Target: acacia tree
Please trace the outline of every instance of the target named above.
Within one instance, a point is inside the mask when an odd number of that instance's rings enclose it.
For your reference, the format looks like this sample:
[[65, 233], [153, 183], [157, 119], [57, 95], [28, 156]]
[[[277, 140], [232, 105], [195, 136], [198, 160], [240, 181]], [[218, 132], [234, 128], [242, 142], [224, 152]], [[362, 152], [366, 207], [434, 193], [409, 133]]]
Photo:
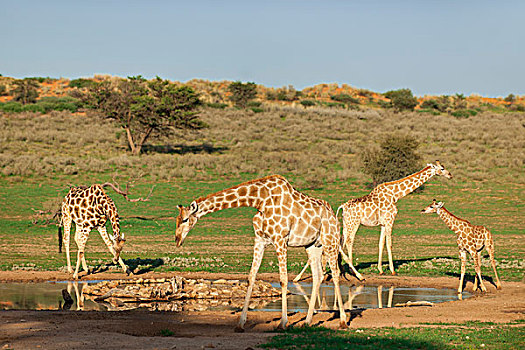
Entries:
[[231, 83], [228, 87], [228, 91], [232, 94], [228, 97], [235, 105], [241, 108], [246, 108], [248, 102], [252, 100], [257, 96], [256, 85], [254, 82], [243, 83], [239, 81]]
[[174, 128], [185, 129], [199, 129], [205, 125], [197, 117], [197, 107], [202, 105], [198, 95], [192, 88], [185, 86], [178, 86], [158, 77], [149, 82], [140, 76], [112, 81], [107, 80], [90, 86], [86, 95], [86, 101], [91, 107], [100, 111], [105, 117], [116, 120], [125, 131], [129, 147], [134, 155], [140, 154], [142, 147], [149, 138], [169, 134]]
[[12, 92], [14, 102], [15, 101], [21, 102], [23, 104], [35, 103], [39, 95], [38, 90], [39, 84], [37, 80], [32, 78], [26, 78], [24, 79], [15, 81], [15, 88]]

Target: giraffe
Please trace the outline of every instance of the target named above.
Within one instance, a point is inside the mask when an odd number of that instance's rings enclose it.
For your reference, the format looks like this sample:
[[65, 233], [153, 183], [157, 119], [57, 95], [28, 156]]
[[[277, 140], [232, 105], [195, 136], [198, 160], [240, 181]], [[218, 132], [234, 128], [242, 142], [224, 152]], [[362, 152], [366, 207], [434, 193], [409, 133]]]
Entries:
[[249, 282], [242, 311], [236, 330], [243, 331], [247, 316], [248, 307], [254, 284], [263, 256], [265, 247], [271, 244], [275, 247], [277, 253], [282, 293], [282, 314], [279, 328], [286, 328], [287, 322], [287, 247], [305, 247], [312, 266], [313, 280], [312, 294], [305, 323], [310, 325], [321, 280], [321, 255], [325, 255], [333, 272], [333, 278], [336, 294], [340, 307], [340, 327], [346, 327], [346, 315], [344, 311], [339, 286], [339, 271], [337, 260], [340, 244], [339, 224], [331, 207], [326, 201], [310, 197], [295, 190], [285, 178], [279, 175], [272, 175], [243, 183], [216, 193], [194, 200], [188, 207], [178, 206], [180, 212], [176, 220], [175, 240], [177, 248], [182, 245], [188, 233], [202, 216], [220, 210], [237, 207], [253, 207], [258, 210], [253, 219], [255, 238], [253, 259], [248, 278]]
[[[348, 256], [341, 250], [343, 259], [348, 263], [355, 276], [360, 280], [364, 280], [363, 276], [354, 267], [352, 261], [352, 254], [355, 235], [360, 225], [371, 226], [381, 226], [381, 233], [379, 243], [379, 252], [377, 268], [380, 274], [383, 274], [382, 265], [382, 256], [385, 243], [387, 249], [389, 261], [389, 267], [393, 275], [395, 275], [391, 249], [392, 245], [391, 237], [393, 224], [398, 211], [396, 205], [398, 200], [412, 192], [435, 175], [443, 176], [449, 179], [453, 176], [437, 160], [435, 164], [429, 164], [423, 169], [413, 174], [401, 179], [395, 181], [383, 183], [377, 186], [367, 195], [356, 199], [352, 199], [341, 205], [337, 210], [336, 217], [338, 217], [339, 210], [342, 209], [343, 213], [343, 246], [346, 246], [348, 250]], [[306, 269], [306, 265], [302, 272], [295, 278], [298, 280]]]
[[483, 283], [481, 276], [481, 252], [485, 246], [488, 252], [495, 275], [496, 279], [496, 285], [497, 289], [501, 289], [501, 283], [497, 274], [494, 256], [494, 244], [491, 232], [483, 226], [473, 225], [466, 220], [456, 217], [445, 208], [443, 202], [438, 202], [434, 199], [432, 203], [421, 211], [421, 213], [437, 213], [449, 228], [456, 233], [458, 246], [461, 260], [461, 272], [460, 283], [458, 289], [458, 294], [462, 294], [464, 277], [466, 267], [467, 253], [471, 255], [474, 263], [476, 275], [474, 285], [474, 292], [480, 287], [483, 292], [487, 290]]
[[[72, 277], [77, 280], [81, 260], [84, 271], [89, 271], [85, 259], [84, 248], [91, 230], [96, 228], [110, 251], [114, 256], [113, 263], [119, 263], [126, 273], [131, 273], [120, 257], [120, 253], [125, 242], [124, 234], [120, 232], [119, 218], [116, 207], [113, 201], [104, 191], [102, 185], [96, 184], [89, 187], [73, 187], [64, 198], [61, 209], [61, 224], [64, 228], [64, 243], [66, 250], [67, 264], [68, 272], [72, 273], [69, 248], [70, 240], [70, 231], [72, 222], [76, 223], [75, 239], [78, 249], [78, 254], [75, 272]], [[111, 221], [114, 236], [110, 239], [105, 226], [107, 219]]]

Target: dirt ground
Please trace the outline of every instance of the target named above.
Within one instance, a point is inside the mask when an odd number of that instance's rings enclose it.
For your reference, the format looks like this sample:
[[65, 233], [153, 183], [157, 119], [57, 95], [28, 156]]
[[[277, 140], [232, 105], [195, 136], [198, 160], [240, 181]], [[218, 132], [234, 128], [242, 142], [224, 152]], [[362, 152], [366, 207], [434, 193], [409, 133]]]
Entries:
[[[235, 333], [234, 328], [241, 312], [226, 311], [182, 312], [125, 311], [121, 312], [77, 311], [0, 311], [0, 349], [208, 349], [256, 349], [271, 336], [280, 319], [280, 312], [249, 312], [245, 333]], [[501, 323], [509, 322], [524, 318], [525, 310], [525, 282], [504, 282], [501, 291], [487, 281], [488, 293], [476, 293], [473, 297], [460, 301], [446, 302], [428, 306], [356, 310], [347, 313], [350, 319], [348, 332], [374, 327], [405, 327], [420, 326], [433, 327], [427, 323], [477, 321]], [[367, 285], [448, 288], [457, 289], [458, 278], [450, 277], [365, 276]], [[36, 282], [70, 279], [69, 275], [53, 271], [42, 272], [0, 271], [0, 282]], [[322, 312], [314, 315], [313, 324], [334, 328], [338, 328], [338, 316], [330, 312]], [[245, 275], [198, 273], [180, 273], [183, 277], [212, 279], [225, 278], [246, 279]], [[119, 279], [128, 277], [115, 273], [101, 273], [82, 277], [82, 279]], [[289, 313], [289, 326], [302, 326], [306, 313]], [[151, 273], [139, 276], [145, 278], [171, 277], [173, 273]], [[261, 274], [258, 278], [268, 281], [278, 281], [278, 274]], [[171, 336], [161, 336], [161, 331], [172, 331]], [[471, 291], [473, 284], [469, 281], [466, 285], [466, 291]], [[357, 284], [357, 280], [350, 280], [343, 283]]]

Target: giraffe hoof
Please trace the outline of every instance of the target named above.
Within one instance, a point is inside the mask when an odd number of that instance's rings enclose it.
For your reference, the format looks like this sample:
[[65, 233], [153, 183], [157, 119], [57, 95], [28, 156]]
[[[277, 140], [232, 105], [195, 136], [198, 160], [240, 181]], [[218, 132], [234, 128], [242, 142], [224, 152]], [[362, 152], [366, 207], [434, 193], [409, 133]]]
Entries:
[[340, 329], [347, 329], [348, 327], [347, 323], [344, 321], [340, 321], [340, 326], [339, 324]]
[[244, 328], [240, 326], [236, 326], [234, 329], [234, 332], [238, 333], [242, 333], [245, 332]]
[[397, 272], [393, 271], [392, 274], [394, 276], [398, 275], [397, 274]]

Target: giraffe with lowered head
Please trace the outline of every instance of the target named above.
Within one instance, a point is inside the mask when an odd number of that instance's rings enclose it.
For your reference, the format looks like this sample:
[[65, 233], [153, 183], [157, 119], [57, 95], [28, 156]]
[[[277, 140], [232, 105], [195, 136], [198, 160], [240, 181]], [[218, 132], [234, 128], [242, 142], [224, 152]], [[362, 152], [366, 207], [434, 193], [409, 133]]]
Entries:
[[310, 325], [313, 315], [315, 302], [321, 281], [321, 256], [325, 255], [332, 270], [336, 296], [340, 306], [340, 327], [346, 327], [346, 319], [339, 287], [339, 271], [337, 259], [340, 248], [340, 235], [338, 221], [331, 207], [326, 201], [310, 197], [295, 190], [283, 176], [273, 175], [243, 183], [195, 200], [187, 207], [178, 206], [180, 212], [176, 220], [175, 240], [178, 247], [182, 245], [188, 233], [202, 216], [219, 210], [238, 207], [253, 207], [258, 210], [253, 219], [255, 238], [253, 262], [248, 276], [249, 284], [242, 311], [236, 331], [243, 331], [246, 320], [249, 302], [258, 270], [260, 266], [266, 246], [273, 245], [277, 253], [282, 293], [282, 314], [279, 328], [285, 328], [287, 323], [287, 247], [305, 247], [312, 267], [313, 279], [312, 294], [305, 323]]
[[[369, 194], [359, 198], [350, 200], [343, 204], [338, 208], [336, 216], [341, 208], [343, 213], [343, 246], [346, 246], [348, 250], [348, 256], [342, 252], [342, 256], [358, 279], [363, 280], [362, 276], [355, 268], [352, 262], [353, 246], [355, 235], [360, 225], [371, 226], [381, 226], [381, 233], [379, 243], [379, 252], [377, 268], [380, 274], [383, 274], [382, 263], [383, 250], [386, 243], [389, 261], [389, 268], [393, 275], [395, 273], [392, 256], [392, 229], [398, 210], [396, 205], [397, 201], [412, 192], [435, 175], [443, 176], [449, 179], [453, 176], [437, 160], [435, 164], [429, 164], [423, 169], [413, 174], [401, 179], [395, 181], [383, 183], [375, 187]], [[296, 278], [297, 281], [306, 268], [306, 265], [302, 272]]]
[[466, 220], [458, 218], [446, 209], [443, 202], [438, 202], [434, 199], [430, 205], [423, 209], [421, 213], [437, 213], [449, 228], [456, 233], [458, 246], [461, 260], [461, 272], [460, 283], [458, 289], [458, 294], [462, 293], [464, 277], [466, 267], [467, 253], [471, 255], [474, 263], [476, 275], [474, 285], [474, 290], [480, 289], [485, 292], [487, 290], [481, 278], [481, 252], [485, 247], [488, 252], [495, 275], [497, 289], [501, 289], [501, 283], [497, 274], [494, 256], [495, 251], [494, 247], [494, 243], [491, 232], [483, 226], [479, 226], [473, 225]]
[[[84, 270], [88, 272], [84, 251], [86, 243], [89, 237], [90, 231], [96, 228], [99, 232], [104, 242], [114, 257], [113, 261], [120, 264], [124, 271], [129, 272], [127, 267], [119, 256], [125, 242], [124, 234], [120, 232], [119, 218], [116, 207], [112, 199], [107, 195], [103, 189], [103, 185], [96, 184], [89, 187], [72, 187], [64, 199], [61, 208], [61, 224], [64, 228], [64, 244], [66, 249], [67, 267], [69, 273], [73, 272], [71, 266], [69, 247], [70, 245], [70, 231], [72, 222], [76, 223], [75, 239], [78, 249], [78, 254], [76, 266], [73, 276], [74, 280], [78, 278], [79, 267], [81, 262]], [[113, 231], [113, 235], [112, 240], [108, 234], [105, 225], [109, 218]]]

